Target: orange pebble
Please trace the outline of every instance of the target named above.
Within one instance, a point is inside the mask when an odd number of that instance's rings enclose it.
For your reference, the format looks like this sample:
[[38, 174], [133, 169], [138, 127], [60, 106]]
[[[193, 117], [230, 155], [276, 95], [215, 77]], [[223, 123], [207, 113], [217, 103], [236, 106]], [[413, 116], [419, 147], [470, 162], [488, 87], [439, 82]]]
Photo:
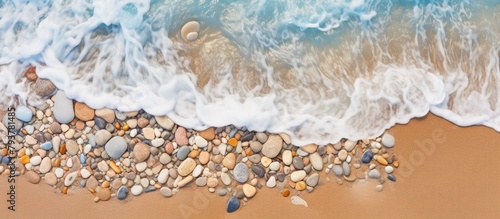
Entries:
[[301, 182], [297, 182], [295, 188], [296, 190], [301, 191], [305, 190], [306, 188], [306, 183], [303, 181], [299, 181]]
[[28, 155], [23, 155], [25, 156], [20, 157], [20, 161], [23, 165], [29, 163], [30, 161], [30, 159]]
[[245, 151], [246, 156], [250, 156], [253, 155], [254, 152], [253, 151], [249, 146]]
[[66, 149], [66, 144], [64, 143], [62, 143], [60, 147], [60, 150], [59, 151], [61, 155], [67, 154], [66, 153], [67, 150]]
[[124, 123], [123, 127], [121, 128], [125, 131], [128, 131], [130, 128], [127, 123]]
[[63, 187], [61, 192], [64, 194], [67, 194], [68, 188], [69, 187], [64, 186], [66, 187]]
[[117, 166], [113, 160], [110, 160], [109, 165], [114, 171], [114, 172], [118, 174], [122, 173], [122, 170]]
[[282, 192], [283, 197], [288, 197], [290, 194], [290, 190], [286, 189], [285, 188]]
[[114, 126], [118, 131], [121, 127], [121, 126], [119, 122], [115, 122], [114, 125]]
[[189, 153], [189, 157], [194, 158], [198, 157], [198, 156], [200, 152], [201, 151], [195, 150], [194, 150]]
[[241, 138], [241, 134], [240, 133], [236, 133], [234, 138], [237, 138], [235, 139], [240, 140]]
[[292, 156], [295, 157], [297, 152], [294, 150], [292, 150]]
[[229, 138], [228, 144], [234, 147], [237, 146], [238, 140], [235, 138], [231, 138], [230, 140]]
[[5, 157], [6, 156], [8, 152], [7, 148], [3, 148], [1, 151], [2, 158], [3, 157]]
[[109, 181], [105, 181], [102, 183], [102, 187], [104, 188], [108, 188], [110, 186], [110, 182]]

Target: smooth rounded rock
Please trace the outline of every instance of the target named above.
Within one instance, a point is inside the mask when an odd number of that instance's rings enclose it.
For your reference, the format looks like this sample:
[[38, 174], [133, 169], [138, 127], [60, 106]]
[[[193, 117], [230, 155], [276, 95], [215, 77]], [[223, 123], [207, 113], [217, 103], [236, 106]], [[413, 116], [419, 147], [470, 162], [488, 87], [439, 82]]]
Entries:
[[127, 198], [129, 191], [129, 189], [125, 186], [121, 186], [118, 190], [116, 194], [116, 196], [118, 199], [119, 200], [123, 200]]
[[285, 150], [284, 152], [283, 150], [282, 156], [283, 162], [285, 165], [289, 165], [292, 164], [292, 158], [293, 160], [292, 153], [290, 150]]
[[162, 187], [160, 190], [160, 194], [161, 194], [165, 197], [171, 197], [173, 194], [171, 189], [167, 187]]
[[336, 176], [340, 176], [344, 175], [343, 167], [339, 165], [334, 165], [332, 169], [332, 171]]
[[[198, 36], [198, 32], [200, 28], [200, 24], [196, 21], [190, 21], [183, 25], [183, 26], [181, 29], [181, 37], [186, 40], [188, 41], [192, 41], [196, 39]], [[196, 35], [193, 35], [193, 33], [196, 33]]]
[[260, 165], [253, 165], [251, 169], [252, 169], [252, 172], [260, 178], [263, 178], [265, 175], [266, 171], [264, 167]]
[[234, 212], [239, 209], [240, 205], [240, 203], [238, 199], [239, 198], [237, 198], [233, 196], [233, 197], [230, 198], [227, 203], [226, 208], [227, 213], [230, 213]]
[[314, 187], [318, 184], [319, 180], [319, 174], [317, 173], [313, 173], [315, 174], [311, 174], [306, 180], [306, 184], [309, 186]]
[[134, 185], [130, 190], [130, 191], [132, 194], [132, 195], [136, 196], [140, 195], [143, 191], [143, 187], [140, 185]]
[[381, 174], [380, 173], [377, 169], [373, 169], [368, 172], [368, 176], [371, 178], [377, 179], [380, 178]]
[[97, 131], [94, 136], [94, 140], [97, 145], [102, 146], [106, 144], [112, 136], [112, 134], [108, 131], [104, 129]]
[[59, 90], [56, 94], [54, 98], [54, 102], [53, 113], [54, 117], [58, 122], [63, 124], [71, 122], [74, 118], [75, 117], [74, 112], [73, 105], [73, 101], [67, 98], [64, 92], [65, 91]]
[[150, 153], [150, 147], [144, 143], [142, 142], [140, 142], [136, 144], [133, 149], [134, 155], [136, 162], [142, 162], [146, 160], [149, 157]]
[[248, 179], [248, 170], [249, 170], [246, 164], [242, 163], [238, 163], [233, 170], [233, 176], [237, 182], [241, 183], [245, 183]]
[[363, 154], [361, 159], [363, 163], [368, 163], [372, 160], [373, 156], [373, 154], [371, 150], [366, 150]]
[[21, 105], [17, 107], [15, 111], [15, 117], [21, 121], [25, 122], [29, 122], [33, 117], [33, 113], [28, 107]]
[[29, 171], [25, 173], [25, 178], [26, 176], [27, 181], [33, 184], [37, 184], [39, 183], [41, 179], [38, 173], [37, 173], [33, 171]]
[[66, 175], [66, 176], [64, 180], [64, 185], [67, 186], [71, 186], [73, 184], [77, 177], [78, 172], [73, 172]]
[[178, 170], [179, 175], [184, 176], [190, 175], [192, 171], [193, 171], [196, 166], [196, 161], [193, 159], [188, 157], [188, 158], [183, 161], [179, 166], [177, 170]]
[[290, 174], [290, 178], [293, 182], [297, 182], [300, 181], [306, 177], [307, 173], [303, 170], [300, 170], [292, 172], [291, 176]]
[[309, 155], [310, 162], [315, 170], [320, 171], [323, 169], [323, 160], [317, 151]]
[[382, 143], [385, 147], [390, 148], [394, 147], [395, 143], [395, 139], [391, 134], [385, 133], [382, 137]]
[[254, 196], [255, 195], [257, 191], [255, 187], [249, 184], [244, 184], [242, 188], [243, 192], [244, 193], [246, 197], [250, 198]]
[[115, 136], [108, 141], [105, 146], [105, 150], [110, 157], [116, 160], [120, 158], [127, 149], [128, 147], [128, 145], [124, 138], [120, 136]]
[[182, 161], [183, 160], [185, 160], [190, 152], [190, 150], [189, 146], [182, 146], [182, 148], [181, 146], [177, 152], [177, 158]]
[[267, 140], [264, 144], [261, 152], [262, 152], [263, 155], [269, 158], [273, 158], [277, 156], [281, 150], [283, 141], [281, 137], [278, 135], [270, 135]]

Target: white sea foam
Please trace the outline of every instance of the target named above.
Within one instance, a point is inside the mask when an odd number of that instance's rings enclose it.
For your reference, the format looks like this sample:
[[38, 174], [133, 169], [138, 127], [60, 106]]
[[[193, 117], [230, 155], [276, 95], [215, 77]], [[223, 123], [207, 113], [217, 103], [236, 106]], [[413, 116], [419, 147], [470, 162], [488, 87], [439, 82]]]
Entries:
[[[396, 123], [407, 123], [411, 118], [423, 116], [430, 111], [459, 125], [482, 124], [500, 130], [500, 107], [499, 94], [500, 60], [500, 4], [495, 1], [423, 1], [345, 0], [273, 1], [269, 0], [233, 1], [205, 1], [119, 0], [31, 1], [12, 0], [0, 2], [0, 78], [1, 107], [11, 106], [17, 97], [22, 104], [37, 101], [29, 99], [23, 73], [29, 64], [37, 66], [39, 76], [50, 80], [70, 97], [96, 108], [109, 107], [124, 111], [143, 109], [151, 114], [168, 116], [181, 125], [197, 129], [231, 124], [252, 130], [289, 133], [296, 145], [334, 143], [342, 138], [357, 139], [377, 136]], [[195, 19], [201, 23], [200, 37], [194, 42], [184, 42], [179, 33], [183, 24]]]

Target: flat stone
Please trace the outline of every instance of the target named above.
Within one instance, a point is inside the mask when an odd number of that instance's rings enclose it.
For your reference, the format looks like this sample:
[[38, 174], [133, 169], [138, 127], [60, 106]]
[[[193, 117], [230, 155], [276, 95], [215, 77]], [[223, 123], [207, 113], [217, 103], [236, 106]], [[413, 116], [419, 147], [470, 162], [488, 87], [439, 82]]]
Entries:
[[304, 168], [304, 163], [302, 158], [296, 156], [297, 157], [295, 157], [292, 159], [292, 163], [295, 169], [300, 170]]
[[301, 150], [310, 154], [316, 152], [316, 151], [318, 147], [316, 144], [310, 144], [308, 145], [307, 145], [300, 147]]
[[111, 197], [111, 190], [108, 188], [102, 188], [100, 189], [99, 189], [97, 193], [97, 198], [98, 196], [100, 200], [105, 201], [109, 200]]
[[167, 187], [162, 187], [160, 190], [160, 194], [164, 196], [165, 197], [171, 197], [173, 194], [171, 189]]
[[266, 186], [269, 188], [274, 188], [276, 185], [276, 180], [275, 176], [271, 176], [266, 183]]
[[208, 178], [207, 182], [207, 186], [210, 188], [213, 188], [217, 186], [218, 184], [218, 179], [216, 178]]
[[320, 171], [323, 169], [323, 160], [319, 154], [318, 152], [315, 152], [309, 155], [309, 157], [310, 161], [312, 165], [315, 170]]
[[163, 128], [170, 131], [172, 130], [175, 124], [173, 121], [166, 116], [155, 116], [155, 119], [158, 125]]
[[46, 150], [51, 150], [53, 147], [52, 142], [48, 141], [49, 142], [45, 142], [40, 145], [40, 148]]
[[63, 124], [71, 122], [73, 120], [75, 116], [73, 106], [73, 101], [67, 98], [64, 92], [64, 91], [59, 90], [56, 94], [54, 98], [54, 102], [53, 113], [54, 117], [58, 122]]
[[62, 132], [61, 126], [58, 122], [54, 122], [49, 126], [51, 127], [49, 127], [52, 132], [52, 133], [57, 134], [63, 133]]
[[204, 167], [202, 165], [198, 164], [195, 168], [192, 173], [192, 176], [196, 178], [197, 177], [201, 175], [203, 170], [204, 170]]
[[38, 96], [45, 97], [49, 96], [55, 92], [56, 88], [55, 86], [50, 80], [38, 78], [33, 85], [32, 88]]
[[269, 169], [273, 171], [277, 171], [279, 170], [281, 165], [280, 164], [278, 161], [274, 161], [276, 162], [272, 162], [269, 166]]
[[108, 123], [113, 123], [115, 119], [115, 114], [114, 110], [108, 108], [105, 108], [101, 109], [95, 110], [95, 116], [97, 116], [101, 118], [107, 122]]
[[136, 196], [140, 195], [143, 191], [143, 187], [140, 185], [134, 185], [130, 190], [132, 194], [132, 195]]
[[150, 147], [144, 143], [142, 142], [140, 142], [136, 144], [133, 149], [134, 155], [136, 162], [142, 162], [146, 160], [149, 157], [150, 153]]
[[104, 129], [97, 131], [94, 136], [94, 140], [97, 145], [102, 146], [106, 144], [112, 136], [112, 134], [108, 131]]
[[233, 196], [234, 197], [229, 198], [228, 203], [227, 201], [226, 209], [227, 213], [231, 213], [236, 211], [238, 210], [240, 206], [240, 202], [239, 202], [238, 198], [237, 198]]
[[249, 184], [244, 184], [242, 188], [243, 192], [244, 193], [246, 197], [250, 198], [254, 196], [255, 195], [257, 191], [255, 187]]
[[394, 169], [392, 166], [386, 166], [384, 169], [386, 173], [390, 174], [393, 173]]
[[147, 127], [142, 129], [142, 133], [143, 135], [146, 139], [151, 140], [155, 139], [155, 135], [154, 130], [155, 129]]
[[236, 155], [234, 153], [230, 153], [226, 155], [222, 161], [222, 164], [226, 167], [231, 170], [235, 167], [236, 163]]
[[268, 138], [267, 134], [259, 132], [260, 133], [256, 133], [256, 137], [259, 142], [261, 143], [265, 143], [268, 139]]
[[157, 179], [158, 183], [162, 184], [166, 183], [169, 177], [169, 170], [167, 169], [162, 169], [158, 175]]
[[180, 146], [188, 145], [188, 141], [186, 129], [182, 127], [178, 127], [175, 133], [175, 139], [176, 143]]
[[350, 168], [349, 163], [344, 161], [342, 164], [343, 171], [345, 176], [349, 176], [351, 172]]
[[30, 159], [30, 163], [34, 166], [36, 166], [40, 164], [42, 159], [40, 156], [32, 156]]
[[221, 173], [221, 177], [220, 177], [223, 184], [227, 186], [231, 184], [231, 180], [229, 175], [227, 173], [223, 172]]
[[381, 191], [383, 190], [383, 185], [377, 185], [376, 188], [376, 190], [380, 192]]
[[15, 109], [15, 117], [21, 121], [25, 122], [29, 122], [33, 117], [33, 113], [28, 107], [21, 105]]
[[245, 183], [248, 179], [248, 168], [246, 164], [242, 163], [238, 163], [233, 170], [233, 176], [237, 182], [241, 183]]
[[125, 186], [121, 186], [118, 190], [116, 194], [116, 196], [118, 200], [123, 200], [127, 198], [129, 191], [129, 189]]
[[347, 159], [348, 153], [345, 149], [341, 149], [343, 150], [339, 151], [338, 156], [341, 161], [345, 161]]
[[29, 171], [25, 173], [25, 178], [26, 176], [27, 181], [33, 184], [37, 184], [39, 183], [41, 179], [39, 175], [37, 175], [39, 174], [33, 171]]
[[198, 187], [202, 187], [206, 185], [207, 183], [207, 177], [200, 177], [196, 179], [195, 183]]
[[224, 196], [228, 193], [227, 189], [222, 188], [218, 188], [220, 189], [217, 189], [217, 194], [220, 196]]
[[295, 171], [290, 175], [290, 179], [294, 182], [297, 182], [303, 180], [306, 176], [307, 175], [306, 171], [302, 170], [297, 170], [299, 171]]
[[73, 156], [77, 154], [79, 150], [79, 147], [76, 141], [72, 140], [68, 140], [67, 142], [66, 140], [66, 149], [69, 154]]
[[95, 115], [95, 110], [91, 108], [84, 103], [78, 102], [76, 102], [74, 106], [75, 116], [79, 119], [83, 121], [89, 121], [93, 119]]
[[319, 180], [319, 175], [318, 173], [314, 173], [310, 175], [306, 180], [306, 184], [309, 186], [314, 187], [318, 184]]
[[199, 131], [199, 135], [203, 138], [208, 141], [210, 141], [214, 139], [215, 139], [215, 129], [213, 128], [209, 128], [207, 129], [200, 132]]
[[263, 155], [269, 158], [273, 158], [277, 156], [280, 152], [282, 148], [282, 144], [283, 142], [282, 138], [278, 135], [270, 135], [267, 140], [264, 144], [261, 152], [262, 152]]
[[45, 173], [44, 180], [47, 184], [52, 186], [56, 184], [57, 182], [57, 178], [55, 174], [51, 172], [46, 174]]
[[200, 154], [198, 160], [199, 158], [200, 164], [204, 165], [207, 164], [210, 158], [210, 153], [206, 151], [202, 151]]
[[264, 167], [260, 165], [253, 165], [251, 169], [252, 169], [252, 172], [260, 178], [263, 178], [265, 175], [266, 171]]
[[181, 146], [177, 152], [177, 158], [180, 160], [185, 160], [190, 152], [190, 150], [189, 146], [182, 146], [182, 148]]
[[254, 133], [250, 132], [248, 133], [247, 133], [244, 135], [243, 136], [240, 140], [242, 142], [249, 141], [253, 139], [254, 135]]
[[142, 172], [146, 169], [148, 165], [147, 166], [147, 162], [139, 162], [141, 163], [137, 163], [135, 166], [135, 167], [137, 171], [138, 172]]
[[106, 127], [106, 121], [103, 119], [99, 117], [95, 117], [94, 120], [95, 124], [98, 128], [103, 129]]
[[200, 148], [204, 148], [208, 146], [208, 141], [202, 137], [200, 136], [195, 136], [195, 144]]
[[184, 176], [190, 175], [192, 171], [193, 171], [196, 166], [196, 161], [193, 159], [188, 157], [180, 164], [177, 170], [178, 170], [179, 175]]
[[82, 178], [86, 179], [90, 177], [91, 175], [90, 171], [84, 168], [85, 169], [81, 169], [80, 171], [80, 175], [82, 176]]
[[42, 159], [39, 170], [42, 174], [49, 172], [52, 168], [51, 159], [48, 157], [46, 157]]
[[392, 174], [388, 174], [387, 178], [392, 181], [395, 182], [396, 182], [396, 177]]
[[[188, 21], [181, 29], [181, 34], [182, 38], [188, 41], [192, 41], [196, 39], [197, 38], [200, 27], [200, 24], [196, 21]], [[196, 33], [196, 37], [192, 35]]]
[[282, 156], [283, 162], [285, 165], [289, 165], [292, 164], [292, 158], [293, 160], [292, 152], [289, 150], [285, 150], [284, 152], [283, 150]]
[[388, 161], [383, 157], [382, 156], [378, 156], [376, 160], [378, 160], [376, 161], [382, 165], [386, 166], [388, 165]]
[[254, 141], [250, 142], [250, 147], [254, 153], [258, 153], [262, 150], [263, 146], [262, 143], [261, 143], [258, 141]]
[[366, 150], [363, 154], [361, 160], [364, 163], [370, 163], [370, 161], [371, 161], [373, 157], [373, 152], [372, 154], [371, 150]]
[[64, 185], [67, 186], [71, 186], [73, 184], [77, 177], [78, 172], [73, 172], [66, 175], [66, 176], [64, 180]]
[[380, 173], [377, 169], [373, 169], [368, 172], [368, 176], [371, 178], [377, 179], [380, 178], [381, 174]]
[[357, 141], [353, 141], [347, 140], [344, 144], [344, 149], [349, 152], [351, 152], [355, 147], [357, 143]]
[[155, 139], [154, 139], [151, 141], [151, 145], [154, 147], [159, 147], [163, 145], [164, 145], [165, 141], [163, 138], [157, 138]]
[[395, 143], [395, 139], [391, 134], [385, 133], [382, 137], [382, 143], [385, 147], [390, 148], [394, 147]]
[[343, 168], [342, 166], [338, 165], [334, 165], [332, 169], [332, 171], [336, 176], [340, 176], [344, 175]]
[[105, 146], [105, 150], [110, 157], [116, 160], [120, 158], [127, 149], [128, 147], [128, 145], [124, 138], [120, 136], [115, 136], [108, 141]]

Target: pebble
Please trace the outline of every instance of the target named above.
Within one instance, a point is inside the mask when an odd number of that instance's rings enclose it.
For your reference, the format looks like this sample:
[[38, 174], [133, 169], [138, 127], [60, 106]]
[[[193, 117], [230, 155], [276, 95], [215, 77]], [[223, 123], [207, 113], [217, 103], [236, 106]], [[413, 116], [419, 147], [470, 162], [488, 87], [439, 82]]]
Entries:
[[111, 190], [108, 188], [101, 188], [97, 193], [97, 198], [98, 196], [100, 200], [105, 201], [109, 200], [111, 196]]
[[241, 183], [245, 183], [248, 179], [248, 168], [246, 164], [242, 163], [238, 163], [233, 170], [233, 176], [237, 182]]
[[97, 145], [102, 146], [106, 144], [112, 136], [112, 134], [108, 131], [103, 129], [98, 131], [97, 131], [94, 136], [94, 140]]
[[304, 164], [303, 159], [302, 159], [299, 157], [294, 157], [292, 161], [293, 165], [295, 169], [300, 170], [304, 168]]
[[318, 184], [319, 180], [319, 175], [318, 173], [314, 173], [310, 175], [306, 180], [307, 185], [313, 187], [314, 187]]
[[345, 149], [341, 149], [343, 150], [339, 151], [338, 156], [341, 161], [345, 161], [347, 159], [348, 153]]
[[25, 178], [26, 176], [27, 181], [33, 184], [37, 184], [39, 183], [41, 178], [40, 178], [39, 174], [33, 171], [29, 171], [25, 173]]
[[84, 168], [85, 169], [81, 169], [80, 172], [80, 176], [81, 174], [82, 178], [86, 179], [90, 177], [91, 174], [89, 170], [88, 172], [88, 170]]
[[310, 161], [312, 165], [315, 170], [320, 171], [323, 169], [323, 160], [319, 154], [320, 153], [315, 152], [309, 155], [309, 157]]
[[[136, 144], [133, 149], [134, 155], [136, 162], [142, 162], [146, 160], [149, 157], [150, 153], [150, 147], [142, 142], [140, 142]], [[170, 160], [170, 156], [167, 155], [169, 158]]]
[[273, 162], [269, 165], [269, 169], [273, 171], [277, 171], [279, 170], [281, 165], [280, 166], [280, 162], [276, 161], [274, 162]]
[[84, 103], [78, 102], [76, 102], [74, 106], [75, 114], [75, 116], [79, 119], [83, 121], [89, 121], [93, 119], [95, 115], [95, 110], [91, 108]]
[[155, 139], [151, 141], [151, 145], [154, 147], [159, 147], [163, 145], [164, 145], [165, 141], [165, 140], [161, 138], [156, 138], [158, 139]]
[[250, 142], [250, 147], [254, 153], [258, 153], [262, 150], [263, 146], [262, 143], [261, 143], [258, 141], [254, 141]]
[[198, 160], [199, 158], [200, 164], [204, 165], [207, 164], [210, 158], [210, 153], [206, 151], [202, 151], [200, 154]]
[[44, 79], [39, 78], [39, 79], [35, 81], [35, 83], [33, 87], [36, 94], [42, 97], [45, 97], [50, 95], [53, 94], [56, 89], [56, 88], [52, 82], [50, 80]]
[[289, 150], [285, 150], [284, 152], [283, 150], [282, 156], [283, 162], [285, 165], [289, 165], [292, 164], [292, 152]]
[[338, 165], [334, 165], [332, 169], [333, 173], [337, 176], [341, 176], [344, 175], [343, 168], [342, 166]]
[[382, 137], [382, 143], [385, 147], [390, 148], [394, 147], [395, 143], [395, 139], [391, 134], [385, 133]]
[[56, 134], [60, 134], [62, 131], [62, 129], [60, 123], [56, 122], [54, 122], [49, 126], [51, 127], [49, 127], [52, 132], [52, 133]]
[[394, 169], [392, 166], [387, 166], [384, 168], [386, 173], [390, 174], [393, 173]]
[[55, 174], [51, 172], [46, 174], [45, 173], [44, 179], [47, 184], [53, 186], [51, 185], [55, 185], [57, 182], [57, 178]]
[[31, 136], [27, 135], [29, 136], [25, 136], [25, 142], [29, 145], [35, 145], [37, 142], [37, 140]]
[[290, 175], [290, 179], [294, 182], [297, 182], [303, 180], [306, 176], [307, 175], [306, 171], [302, 170], [297, 170], [299, 171], [295, 171]]
[[181, 35], [184, 40], [189, 41], [193, 41], [197, 39], [198, 37], [198, 33], [200, 28], [200, 24], [196, 21], [188, 21], [181, 29]]
[[383, 185], [377, 185], [376, 188], [376, 190], [380, 192], [381, 191], [383, 190]]
[[143, 127], [142, 132], [143, 135], [146, 139], [151, 140], [155, 139], [155, 135], [154, 130], [153, 128], [146, 127], [148, 128], [144, 128]]
[[17, 107], [15, 111], [15, 117], [21, 121], [25, 122], [29, 122], [33, 117], [33, 113], [28, 107], [21, 105]]
[[73, 156], [77, 154], [79, 150], [79, 147], [76, 141], [72, 140], [68, 140], [66, 143], [66, 149], [69, 154]]
[[222, 164], [226, 167], [231, 170], [235, 167], [236, 163], [236, 155], [234, 153], [230, 153], [226, 155], [222, 161]]
[[361, 159], [363, 163], [368, 163], [372, 160], [373, 156], [373, 152], [372, 154], [371, 150], [366, 150], [363, 154]]
[[161, 127], [167, 130], [172, 130], [175, 124], [173, 121], [166, 116], [155, 116], [155, 119], [158, 124]]
[[388, 174], [387, 178], [392, 181], [395, 182], [396, 182], [396, 177], [392, 174]]
[[281, 150], [283, 141], [281, 137], [278, 135], [270, 135], [267, 140], [264, 144], [261, 152], [262, 152], [263, 155], [269, 158], [273, 158], [277, 156]]
[[318, 146], [314, 144], [308, 144], [310, 145], [306, 145], [300, 148], [303, 151], [310, 154], [310, 153], [314, 153], [317, 150]]
[[274, 188], [276, 185], [276, 180], [275, 176], [271, 176], [266, 183], [266, 186], [269, 188]]
[[190, 158], [186, 158], [179, 166], [177, 170], [178, 170], [179, 175], [184, 176], [190, 175], [192, 171], [193, 171], [196, 166], [196, 162], [194, 159]]
[[116, 160], [120, 158], [127, 149], [128, 147], [128, 145], [124, 138], [120, 136], [115, 136], [108, 141], [105, 146], [105, 150], [110, 157]]
[[32, 156], [30, 159], [30, 163], [34, 166], [36, 166], [40, 164], [42, 160], [43, 159], [39, 156]]
[[295, 189], [299, 191], [302, 191], [306, 189], [306, 183], [304, 181], [300, 181], [295, 184]]
[[377, 159], [376, 159], [378, 163], [380, 163], [382, 165], [386, 166], [388, 165], [388, 161], [383, 157], [381, 156], [377, 156]]
[[136, 170], [139, 172], [144, 172], [142, 171], [146, 170], [147, 166], [147, 163], [145, 162], [140, 162], [142, 163], [137, 163], [135, 166]]
[[188, 139], [186, 133], [186, 129], [182, 127], [178, 127], [175, 133], [175, 139], [176, 143], [180, 146], [188, 145]]
[[190, 150], [189, 146], [182, 146], [182, 148], [181, 146], [177, 152], [177, 158], [182, 161], [183, 160], [185, 160], [190, 152]]
[[143, 190], [143, 187], [140, 185], [134, 185], [130, 190], [132, 194], [132, 195], [137, 196], [141, 194]]
[[171, 189], [167, 187], [162, 187], [160, 190], [160, 194], [164, 196], [165, 197], [171, 197], [173, 194]]
[[218, 184], [218, 179], [216, 178], [208, 178], [207, 182], [207, 186], [211, 188], [215, 188]]
[[351, 172], [350, 168], [349, 163], [344, 161], [342, 164], [343, 171], [345, 176], [349, 176]]
[[377, 179], [380, 178], [381, 174], [380, 173], [377, 169], [373, 169], [368, 172], [368, 176], [371, 178]]
[[355, 147], [357, 143], [358, 142], [354, 141], [347, 140], [344, 144], [344, 146], [345, 150], [349, 152], [353, 150]]
[[63, 124], [71, 122], [74, 118], [75, 117], [73, 107], [73, 101], [67, 98], [64, 92], [65, 91], [59, 90], [56, 94], [54, 98], [54, 102], [53, 113], [54, 117], [58, 122]]
[[249, 184], [244, 184], [242, 188], [243, 192], [244, 193], [246, 197], [250, 198], [254, 196], [255, 195], [257, 191], [255, 187]]
[[53, 143], [49, 141], [47, 142], [46, 142], [40, 145], [40, 148], [46, 150], [51, 150], [53, 146], [52, 144]]
[[178, 187], [180, 188], [186, 185], [192, 181], [194, 179], [193, 176], [190, 175], [186, 177], [178, 182]]
[[198, 164], [195, 168], [192, 173], [192, 176], [196, 178], [196, 177], [200, 176], [204, 168], [202, 165]]
[[42, 174], [46, 173], [50, 171], [52, 167], [51, 160], [49, 157], [46, 157], [42, 159], [39, 170]]
[[264, 133], [258, 132], [260, 133], [256, 133], [256, 137], [257, 139], [260, 143], [264, 143], [268, 140], [268, 136]]
[[157, 179], [158, 181], [158, 183], [162, 184], [166, 183], [169, 177], [169, 170], [167, 169], [162, 169], [158, 175]]
[[223, 172], [222, 172], [220, 177], [223, 184], [227, 186], [231, 184], [231, 180], [229, 175], [227, 173]]
[[95, 110], [95, 116], [97, 116], [101, 118], [108, 123], [113, 123], [115, 119], [115, 113], [112, 109], [106, 108], [101, 109]]
[[249, 141], [253, 139], [254, 135], [254, 133], [250, 132], [248, 133], [247, 133], [239, 140], [242, 142]]
[[265, 175], [266, 171], [264, 167], [260, 165], [253, 165], [251, 169], [253, 173], [259, 177], [259, 178], [263, 178]]
[[240, 202], [239, 202], [238, 198], [237, 198], [233, 196], [234, 197], [229, 198], [228, 203], [227, 201], [226, 209], [227, 213], [231, 213], [236, 211], [238, 210], [240, 206]]
[[78, 172], [72, 172], [72, 173], [67, 174], [64, 180], [64, 185], [69, 187], [70, 186], [73, 184], [77, 177]]
[[195, 138], [195, 142], [198, 147], [200, 148], [204, 148], [208, 146], [208, 141], [202, 137], [200, 136], [196, 136]]
[[123, 200], [127, 198], [129, 191], [129, 189], [125, 186], [121, 186], [118, 190], [116, 194], [116, 196], [118, 200]]

